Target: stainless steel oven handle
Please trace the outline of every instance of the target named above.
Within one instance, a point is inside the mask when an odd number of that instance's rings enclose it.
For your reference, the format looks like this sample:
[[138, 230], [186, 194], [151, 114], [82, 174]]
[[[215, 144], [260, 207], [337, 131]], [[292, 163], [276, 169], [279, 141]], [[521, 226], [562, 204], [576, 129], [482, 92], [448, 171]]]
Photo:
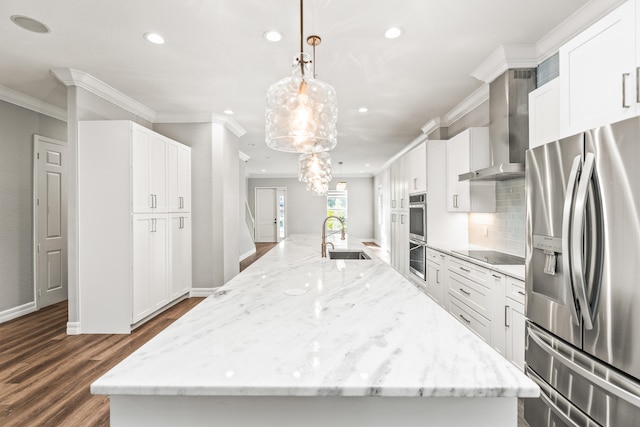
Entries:
[[546, 394], [544, 390], [543, 380], [539, 378], [537, 374], [531, 370], [527, 368], [527, 374], [532, 381], [537, 384], [540, 388], [540, 398], [545, 404], [545, 405], [568, 425], [572, 427], [586, 427], [578, 424], [568, 417]]
[[566, 287], [571, 290], [571, 300], [570, 309], [575, 323], [579, 325], [580, 321], [575, 300], [575, 291], [571, 276], [571, 263], [570, 238], [572, 219], [574, 196], [575, 189], [581, 167], [581, 156], [576, 156], [573, 161], [568, 181], [563, 210], [562, 223], [562, 257], [564, 278]]
[[588, 191], [595, 165], [595, 157], [593, 153], [587, 153], [575, 200], [571, 235], [571, 259], [572, 263], [571, 274], [574, 285], [574, 291], [580, 306], [580, 310], [584, 324], [585, 329], [589, 330], [593, 329], [595, 318], [595, 307], [591, 307], [587, 299], [586, 284], [583, 269], [583, 253], [582, 249], [583, 239], [583, 231], [585, 223], [585, 212], [587, 201]]
[[552, 355], [553, 357], [572, 371], [581, 376], [593, 384], [601, 388], [607, 392], [624, 400], [637, 407], [640, 407], [640, 397], [631, 393], [596, 375], [576, 362], [565, 356], [544, 341], [530, 325], [528, 331], [528, 336], [547, 353]]

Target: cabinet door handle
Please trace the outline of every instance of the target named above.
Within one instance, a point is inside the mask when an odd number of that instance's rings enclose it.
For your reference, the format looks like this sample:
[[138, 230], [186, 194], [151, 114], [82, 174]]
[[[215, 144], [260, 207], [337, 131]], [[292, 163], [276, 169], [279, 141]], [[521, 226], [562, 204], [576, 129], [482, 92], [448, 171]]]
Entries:
[[404, 208], [404, 198], [401, 198], [400, 201], [400, 207], [401, 209]]
[[436, 283], [438, 284], [440, 283], [439, 276], [439, 270], [436, 270]]
[[472, 295], [469, 293], [471, 292], [468, 292], [462, 288], [459, 288], [460, 291], [464, 294], [468, 296]]
[[151, 220], [151, 232], [156, 232], [157, 230], [156, 220], [157, 219], [153, 218]]
[[414, 189], [415, 189], [419, 188], [417, 186], [417, 182], [418, 178], [415, 178], [413, 179], [414, 183]]
[[463, 319], [467, 324], [470, 324], [471, 322], [472, 321], [466, 318], [461, 314], [459, 314], [459, 317]]
[[396, 214], [392, 214], [391, 217], [391, 222], [395, 223], [396, 221]]
[[396, 200], [392, 200], [391, 202], [391, 206], [392, 208], [396, 208]]
[[472, 272], [471, 271], [470, 269], [462, 268], [464, 267], [459, 267], [459, 269], [468, 273]]
[[502, 279], [502, 276], [494, 274], [492, 274], [493, 277], [497, 279]]
[[405, 215], [402, 214], [401, 216], [400, 214], [401, 224], [405, 224], [405, 219], [404, 221]]
[[523, 296], [525, 296], [525, 292], [523, 291], [518, 291], [518, 295], [519, 294]]
[[454, 208], [458, 208], [458, 195], [456, 194], [457, 195], [453, 195], [453, 206]]
[[626, 85], [627, 77], [629, 77], [630, 73], [622, 73], [622, 108], [627, 108], [631, 107], [626, 103]]
[[506, 327], [510, 327], [508, 320], [508, 318], [509, 306], [505, 306], [504, 319], [504, 326]]

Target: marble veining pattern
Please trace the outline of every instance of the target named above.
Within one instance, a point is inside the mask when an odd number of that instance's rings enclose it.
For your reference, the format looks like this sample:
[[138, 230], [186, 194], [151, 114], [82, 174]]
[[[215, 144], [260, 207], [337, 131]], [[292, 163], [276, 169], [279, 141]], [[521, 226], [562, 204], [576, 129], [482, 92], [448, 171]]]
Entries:
[[[320, 257], [320, 241], [318, 236], [295, 235], [288, 238], [94, 383], [91, 389], [94, 394], [221, 396], [479, 396], [532, 397], [538, 395], [538, 388], [529, 379], [392, 268], [370, 253], [372, 260], [349, 260], [338, 262]], [[352, 239], [347, 246], [367, 251], [365, 246]], [[291, 289], [306, 290], [290, 297], [284, 293]]]

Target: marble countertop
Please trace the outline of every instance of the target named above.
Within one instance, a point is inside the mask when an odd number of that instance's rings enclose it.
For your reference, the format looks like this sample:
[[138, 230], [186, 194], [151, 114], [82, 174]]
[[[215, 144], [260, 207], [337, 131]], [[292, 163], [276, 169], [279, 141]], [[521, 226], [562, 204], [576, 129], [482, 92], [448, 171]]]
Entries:
[[[359, 396], [536, 397], [540, 391], [532, 381], [388, 265], [370, 252], [372, 259], [339, 261], [320, 258], [320, 236], [293, 235], [280, 244], [91, 385], [91, 393], [114, 395], [259, 396]], [[358, 241], [353, 239], [343, 243], [342, 248], [368, 249]]]
[[481, 266], [507, 275], [523, 281], [525, 280], [525, 268], [524, 264], [520, 265], [504, 265], [492, 264], [455, 252], [455, 250], [486, 250], [489, 248], [473, 245], [469, 245], [465, 247], [450, 247], [446, 245], [438, 244], [433, 245], [426, 245], [430, 248]]

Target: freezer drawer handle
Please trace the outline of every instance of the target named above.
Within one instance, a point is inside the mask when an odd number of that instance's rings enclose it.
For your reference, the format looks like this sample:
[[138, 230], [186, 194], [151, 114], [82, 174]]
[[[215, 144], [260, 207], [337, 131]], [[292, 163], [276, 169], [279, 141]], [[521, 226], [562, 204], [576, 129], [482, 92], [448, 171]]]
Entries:
[[565, 274], [566, 285], [568, 289], [572, 289], [571, 296], [571, 304], [568, 304], [573, 315], [575, 324], [579, 325], [579, 318], [575, 301], [573, 297], [575, 293], [574, 285], [571, 279], [571, 265], [570, 260], [571, 256], [570, 245], [570, 236], [572, 221], [572, 213], [574, 201], [574, 194], [579, 172], [581, 169], [581, 155], [574, 158], [569, 176], [563, 210], [562, 235], [566, 237], [562, 239], [563, 265], [563, 271]]
[[470, 292], [465, 291], [463, 288], [459, 288], [460, 291], [464, 294], [468, 296], [471, 295]]
[[[571, 427], [584, 427], [576, 423], [571, 419], [561, 410], [558, 407], [547, 395], [545, 392], [543, 384], [542, 385], [543, 380], [539, 379], [536, 373], [527, 368], [527, 374], [531, 380], [535, 382], [541, 389], [540, 396], [539, 396], [545, 404], [547, 406], [560, 418], [568, 425]], [[560, 398], [564, 400], [561, 396], [557, 396]], [[594, 425], [590, 423], [589, 426]]]
[[533, 328], [529, 327], [528, 330], [529, 337], [546, 352], [550, 354], [560, 362], [572, 371], [586, 379], [593, 384], [614, 395], [624, 400], [637, 407], [640, 407], [640, 397], [629, 392], [613, 384], [594, 374], [582, 366], [566, 357], [544, 341]]
[[626, 85], [627, 79], [630, 75], [630, 73], [622, 73], [622, 108], [629, 108], [630, 106], [631, 105], [627, 104], [626, 95], [626, 90], [627, 92]]

